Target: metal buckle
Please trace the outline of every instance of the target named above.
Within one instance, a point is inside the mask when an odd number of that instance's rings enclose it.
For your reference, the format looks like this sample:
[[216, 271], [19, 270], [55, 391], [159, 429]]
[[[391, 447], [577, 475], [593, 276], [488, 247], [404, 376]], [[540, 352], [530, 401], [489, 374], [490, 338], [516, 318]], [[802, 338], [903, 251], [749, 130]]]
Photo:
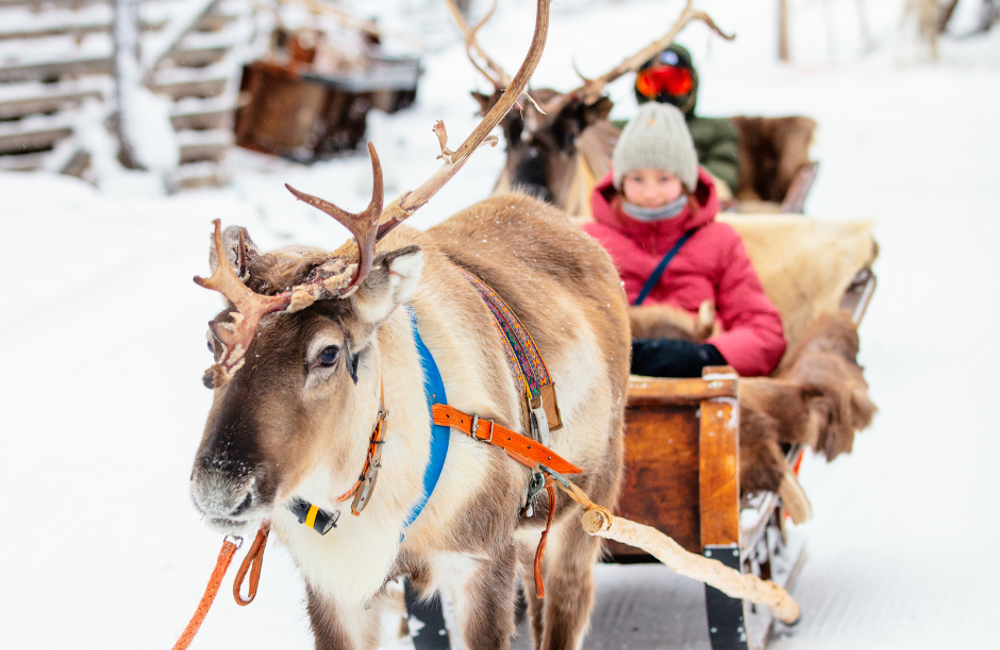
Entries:
[[543, 407], [534, 407], [530, 409], [530, 422], [532, 438], [547, 446], [549, 445], [549, 428], [547, 419], [547, 415]]
[[490, 424], [489, 438], [480, 438], [477, 433], [480, 419], [478, 415], [474, 415], [473, 417], [470, 431], [473, 437], [477, 440], [488, 443], [492, 443], [493, 439], [495, 424], [494, 420], [487, 420]]

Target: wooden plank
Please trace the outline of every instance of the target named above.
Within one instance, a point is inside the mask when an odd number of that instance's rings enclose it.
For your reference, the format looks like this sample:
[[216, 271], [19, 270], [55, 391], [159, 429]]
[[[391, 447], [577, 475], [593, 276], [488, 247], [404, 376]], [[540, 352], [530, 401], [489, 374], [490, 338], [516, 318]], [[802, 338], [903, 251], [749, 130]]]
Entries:
[[734, 376], [723, 378], [692, 378], [688, 379], [666, 378], [659, 378], [632, 376], [629, 382], [628, 406], [651, 406], [673, 404], [688, 404], [695, 405], [707, 398], [736, 397], [736, 380]]
[[[658, 406], [654, 407], [629, 407], [626, 412], [625, 456], [625, 473], [617, 513], [631, 520], [653, 526], [672, 537], [687, 550], [700, 553], [698, 464], [699, 425], [694, 406]], [[648, 556], [640, 550], [610, 541], [608, 548], [617, 561], [631, 561]]]
[[739, 526], [738, 405], [735, 398], [725, 397], [705, 400], [701, 403], [701, 414], [699, 436], [699, 487], [701, 511], [700, 523], [701, 547], [739, 544]]
[[[72, 23], [72, 14], [68, 14], [69, 21], [64, 23], [50, 23], [11, 30], [0, 27], [0, 41], [21, 39], [25, 40], [46, 38], [57, 36], [69, 35], [78, 39], [90, 34], [111, 33], [111, 22], [106, 20], [86, 22], [80, 21]], [[144, 32], [154, 32], [160, 30], [166, 25], [166, 21], [162, 20], [157, 22], [143, 21], [140, 28]]]
[[208, 98], [217, 96], [224, 93], [229, 82], [229, 77], [169, 81], [163, 82], [156, 82], [149, 84], [149, 88], [155, 93], [169, 95], [174, 101], [187, 97]]
[[166, 58], [173, 62], [175, 66], [182, 67], [200, 68], [217, 63], [223, 59], [232, 47], [232, 45], [218, 45], [194, 48], [177, 49]]
[[0, 154], [8, 154], [29, 153], [53, 147], [56, 143], [72, 134], [72, 128], [65, 126], [53, 126], [53, 127], [28, 130], [23, 132], [0, 135]]
[[77, 106], [88, 98], [103, 99], [102, 91], [95, 89], [48, 94], [42, 94], [21, 98], [0, 101], [0, 119], [18, 118], [37, 113], [52, 113], [67, 106]]
[[235, 110], [234, 106], [222, 109], [211, 108], [204, 110], [194, 110], [187, 112], [173, 114], [170, 118], [173, 128], [178, 131], [187, 130], [231, 129]]
[[85, 57], [69, 60], [0, 66], [0, 83], [9, 83], [19, 81], [30, 81], [37, 80], [44, 81], [79, 75], [111, 75], [111, 58], [104, 56], [95, 57]]

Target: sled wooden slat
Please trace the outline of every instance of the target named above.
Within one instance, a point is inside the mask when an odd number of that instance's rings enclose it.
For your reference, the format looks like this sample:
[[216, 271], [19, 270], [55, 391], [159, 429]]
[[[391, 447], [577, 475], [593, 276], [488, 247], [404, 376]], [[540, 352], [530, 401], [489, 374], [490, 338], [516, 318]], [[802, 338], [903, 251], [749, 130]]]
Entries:
[[[665, 532], [688, 551], [700, 553], [699, 464], [698, 444], [699, 424], [692, 407], [683, 405], [663, 405], [636, 409], [630, 402], [627, 412], [626, 453], [626, 472], [619, 499], [617, 513], [631, 520], [644, 522]], [[609, 540], [608, 549], [617, 562], [648, 561], [649, 556], [641, 550]]]
[[732, 397], [736, 397], [736, 377], [713, 379], [694, 378], [670, 379], [672, 378], [630, 377], [628, 401], [630, 407], [665, 405], [698, 404], [704, 399]]
[[[700, 526], [701, 547], [739, 544], [738, 415], [735, 399], [731, 397], [722, 397], [702, 401], [700, 407], [699, 448], [699, 476]], [[735, 372], [728, 368], [731, 380], [735, 383]]]

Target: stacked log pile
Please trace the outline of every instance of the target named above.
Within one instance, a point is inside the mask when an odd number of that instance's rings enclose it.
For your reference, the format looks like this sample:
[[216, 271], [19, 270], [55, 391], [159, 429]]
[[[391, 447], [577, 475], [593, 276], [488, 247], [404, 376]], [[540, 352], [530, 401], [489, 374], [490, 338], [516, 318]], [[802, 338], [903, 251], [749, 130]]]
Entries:
[[[91, 127], [103, 127], [115, 107], [112, 74], [114, 45], [112, 41], [113, 9], [111, 0], [0, 0], [0, 170], [42, 170], [79, 176], [95, 182], [91, 149], [84, 132]], [[225, 183], [224, 159], [232, 141], [232, 123], [238, 92], [239, 74], [252, 33], [251, 4], [237, 0], [145, 0], [140, 8], [141, 56], [147, 88], [172, 100], [170, 119], [180, 147], [180, 164], [170, 180], [172, 187], [183, 188]]]

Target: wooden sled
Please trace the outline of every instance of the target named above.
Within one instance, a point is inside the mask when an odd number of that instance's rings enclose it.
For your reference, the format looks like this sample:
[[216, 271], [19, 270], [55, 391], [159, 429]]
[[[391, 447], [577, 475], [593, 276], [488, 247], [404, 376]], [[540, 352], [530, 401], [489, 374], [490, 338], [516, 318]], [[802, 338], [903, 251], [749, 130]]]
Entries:
[[[631, 378], [626, 419], [626, 473], [616, 515], [657, 528], [689, 551], [709, 556], [745, 573], [752, 573], [790, 590], [804, 559], [804, 540], [786, 529], [779, 495], [769, 492], [739, 497], [739, 378], [729, 367], [706, 368], [701, 379]], [[877, 250], [871, 235], [871, 223], [825, 223], [799, 217], [740, 217], [730, 221], [740, 231], [766, 291], [781, 311], [788, 335], [791, 350], [816, 315], [837, 307], [848, 310], [859, 324], [873, 295], [876, 279], [870, 267]], [[706, 584], [706, 609], [712, 650], [760, 650], [766, 646], [776, 627], [769, 609], [731, 598]], [[827, 274], [810, 278], [767, 259], [768, 241], [776, 236], [788, 254], [781, 257], [794, 265], [797, 258], [808, 267], [838, 267]], [[620, 563], [656, 562], [641, 550], [611, 541], [608, 545], [611, 561]], [[795, 446], [787, 450], [788, 463], [796, 469], [803, 450]], [[844, 257], [844, 246], [857, 254]], [[830, 257], [840, 257], [839, 267]], [[793, 281], [795, 286], [778, 287]]]

